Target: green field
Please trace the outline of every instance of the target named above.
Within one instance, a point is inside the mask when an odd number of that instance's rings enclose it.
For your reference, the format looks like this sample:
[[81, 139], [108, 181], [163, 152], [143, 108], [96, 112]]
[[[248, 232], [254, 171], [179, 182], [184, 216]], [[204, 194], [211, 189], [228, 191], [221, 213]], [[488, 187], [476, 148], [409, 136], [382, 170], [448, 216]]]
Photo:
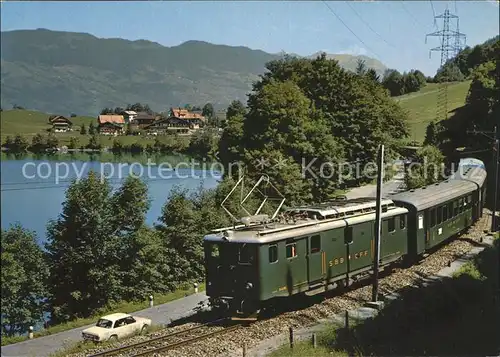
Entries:
[[[21, 110], [5, 110], [0, 113], [1, 133], [2, 142], [4, 141], [6, 136], [13, 136], [19, 133], [30, 141], [32, 137], [39, 133], [46, 135], [50, 132], [47, 131], [53, 127], [47, 122], [50, 115], [39, 111]], [[85, 116], [76, 116], [78, 117], [68, 118], [73, 124], [73, 132], [55, 134], [63, 145], [69, 143], [69, 138], [72, 136], [84, 138], [85, 137], [79, 134], [80, 127], [83, 123], [87, 128], [92, 121], [96, 125], [96, 118]], [[89, 138], [85, 138], [85, 143], [81, 142], [85, 145]]]
[[[413, 141], [423, 142], [425, 137], [426, 127], [432, 120], [436, 118], [438, 111], [438, 104], [439, 84], [433, 83], [428, 83], [423, 89], [416, 93], [412, 93], [394, 98], [407, 111], [409, 115], [410, 133], [411, 135], [409, 139]], [[464, 105], [471, 81], [464, 82], [450, 83], [448, 86], [448, 118], [452, 115], [452, 111]]]
[[[4, 142], [7, 136], [13, 136], [20, 134], [25, 137], [31, 142], [32, 138], [37, 134], [42, 134], [46, 136], [49, 134], [48, 130], [51, 126], [48, 122], [49, 114], [43, 113], [38, 111], [20, 110], [6, 110], [0, 112], [1, 134], [1, 141]], [[78, 138], [78, 147], [87, 145], [91, 135], [80, 135], [80, 126], [84, 124], [87, 129], [91, 122], [97, 125], [96, 118], [85, 116], [77, 116], [79, 117], [68, 118], [73, 124], [73, 131], [64, 133], [53, 133], [59, 139], [59, 146], [68, 145], [72, 136]], [[119, 136], [120, 142], [124, 145], [129, 145], [133, 143], [139, 142], [143, 145], [154, 144], [154, 139], [148, 139], [136, 136]], [[100, 144], [104, 147], [112, 147], [115, 136], [99, 136]], [[174, 139], [169, 136], [159, 136], [160, 141], [166, 144], [170, 143]]]

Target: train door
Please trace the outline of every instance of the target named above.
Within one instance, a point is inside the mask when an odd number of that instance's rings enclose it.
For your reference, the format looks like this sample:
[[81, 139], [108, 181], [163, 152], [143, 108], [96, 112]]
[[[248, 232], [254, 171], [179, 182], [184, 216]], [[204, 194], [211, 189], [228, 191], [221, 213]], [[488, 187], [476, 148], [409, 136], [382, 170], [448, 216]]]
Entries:
[[374, 224], [371, 220], [367, 222], [360, 223], [346, 227], [346, 255], [348, 258], [348, 271], [351, 272], [363, 268], [372, 264], [372, 258], [370, 252], [372, 250], [371, 245], [373, 244], [372, 235], [374, 231]]
[[320, 234], [319, 234], [308, 237], [308, 253], [307, 257], [308, 265], [308, 279], [309, 283], [322, 279], [326, 272], [326, 260], [324, 251], [322, 246], [322, 242]]

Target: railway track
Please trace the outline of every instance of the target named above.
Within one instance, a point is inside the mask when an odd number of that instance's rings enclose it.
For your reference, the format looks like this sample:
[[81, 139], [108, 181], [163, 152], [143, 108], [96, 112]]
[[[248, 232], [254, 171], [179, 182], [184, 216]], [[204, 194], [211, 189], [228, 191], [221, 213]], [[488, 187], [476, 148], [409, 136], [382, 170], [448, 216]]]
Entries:
[[[144, 341], [108, 350], [91, 355], [90, 357], [129, 356], [147, 356], [188, 345], [192, 343], [234, 331], [244, 327], [247, 323], [236, 322], [231, 322], [227, 319], [219, 319], [195, 327], [184, 330], [174, 332], [166, 335], [160, 336]], [[228, 327], [221, 326], [217, 326], [217, 323], [227, 321], [231, 323]]]

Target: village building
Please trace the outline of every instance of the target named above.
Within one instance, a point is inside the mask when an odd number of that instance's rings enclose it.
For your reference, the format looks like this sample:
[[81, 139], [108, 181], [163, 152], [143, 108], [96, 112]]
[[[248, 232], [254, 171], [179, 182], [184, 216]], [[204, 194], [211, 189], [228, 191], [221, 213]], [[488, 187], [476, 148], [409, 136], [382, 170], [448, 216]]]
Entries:
[[55, 132], [64, 132], [71, 131], [72, 129], [72, 122], [67, 118], [63, 116], [59, 115], [54, 115], [50, 117], [49, 118], [49, 122], [52, 126], [52, 131]]
[[169, 115], [170, 118], [174, 118], [181, 119], [187, 121], [190, 125], [192, 130], [196, 130], [205, 124], [205, 117], [199, 113], [190, 112], [189, 110], [181, 108], [170, 108]]
[[153, 123], [155, 120], [155, 116], [146, 112], [138, 112], [134, 120], [134, 124], [140, 129], [142, 129]]
[[134, 111], [128, 110], [123, 112], [119, 114], [123, 115], [124, 119], [126, 124], [131, 123], [133, 123], [138, 113]]
[[100, 134], [107, 135], [119, 135], [125, 133], [125, 120], [123, 115], [98, 115], [98, 130]]
[[150, 134], [154, 135], [177, 134], [189, 134], [193, 131], [192, 126], [188, 121], [173, 117], [158, 120], [148, 126], [144, 128]]

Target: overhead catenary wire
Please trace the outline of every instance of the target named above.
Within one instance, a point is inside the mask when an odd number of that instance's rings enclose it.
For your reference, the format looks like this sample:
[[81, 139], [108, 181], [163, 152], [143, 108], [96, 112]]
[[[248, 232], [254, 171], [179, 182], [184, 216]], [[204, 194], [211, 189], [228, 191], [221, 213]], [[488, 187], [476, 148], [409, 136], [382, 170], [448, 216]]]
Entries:
[[375, 34], [383, 41], [388, 45], [392, 47], [397, 49], [397, 47], [396, 47], [387, 41], [363, 19], [355, 9], [354, 7], [349, 4], [349, 2], [346, 2], [346, 3], [361, 21]]
[[433, 13], [433, 24], [436, 29], [438, 28], [438, 27], [436, 19], [436, 14], [432, 0], [428, 0], [430, 1], [431, 8]]
[[413, 15], [406, 7], [404, 4], [404, 1], [399, 1], [400, 4], [404, 10], [411, 18], [417, 30], [420, 30], [420, 27], [424, 27]]
[[374, 51], [357, 35], [342, 19], [333, 9], [325, 0], [321, 0], [327, 7], [332, 14], [352, 33], [366, 48], [368, 50], [373, 54], [380, 60], [382, 58]]

